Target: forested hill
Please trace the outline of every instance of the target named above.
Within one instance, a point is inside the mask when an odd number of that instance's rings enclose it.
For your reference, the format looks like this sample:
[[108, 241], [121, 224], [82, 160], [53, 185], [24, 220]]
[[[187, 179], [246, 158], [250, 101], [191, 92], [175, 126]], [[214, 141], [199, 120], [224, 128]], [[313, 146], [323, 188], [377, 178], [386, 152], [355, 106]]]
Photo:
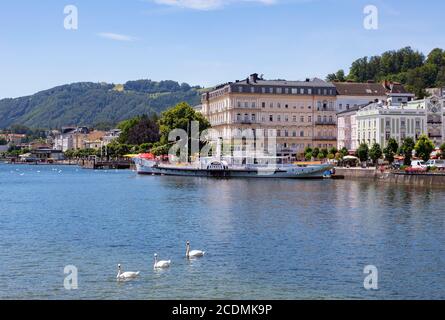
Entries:
[[370, 80], [378, 81], [389, 80], [402, 83], [410, 91], [414, 93], [421, 98], [426, 95], [425, 88], [445, 86], [445, 51], [439, 48], [433, 49], [426, 57], [424, 54], [409, 47], [406, 47], [399, 50], [385, 52], [381, 55], [361, 58], [353, 62], [348, 75], [342, 70], [327, 76], [327, 81], [342, 81], [349, 80], [363, 82]]
[[72, 125], [94, 126], [98, 125], [105, 126], [111, 126], [123, 120], [142, 114], [162, 111], [183, 101], [193, 105], [199, 104], [199, 87], [192, 87], [186, 83], [180, 84], [174, 81], [163, 81], [140, 80], [136, 81], [130, 81], [122, 85], [83, 82], [60, 86], [34, 94], [30, 96], [11, 99], [0, 99], [0, 129], [9, 127], [14, 124], [18, 124], [33, 128], [59, 128], [63, 126]]

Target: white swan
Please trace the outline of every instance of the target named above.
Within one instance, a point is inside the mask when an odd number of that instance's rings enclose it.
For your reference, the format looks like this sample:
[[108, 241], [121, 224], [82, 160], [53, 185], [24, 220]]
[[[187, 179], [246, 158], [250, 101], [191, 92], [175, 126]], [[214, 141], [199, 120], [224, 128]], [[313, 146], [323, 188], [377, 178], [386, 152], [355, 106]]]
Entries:
[[135, 272], [122, 272], [120, 263], [119, 265], [118, 263], [118, 273], [116, 278], [119, 280], [128, 280], [136, 278], [139, 274], [140, 273], [139, 271]]
[[205, 251], [197, 250], [190, 250], [190, 243], [188, 240], [186, 243], [186, 257], [189, 258], [203, 257], [205, 253]]
[[156, 254], [154, 254], [154, 269], [157, 269], [166, 268], [170, 267], [171, 261], [172, 260], [164, 260], [158, 261], [157, 259], [158, 255]]

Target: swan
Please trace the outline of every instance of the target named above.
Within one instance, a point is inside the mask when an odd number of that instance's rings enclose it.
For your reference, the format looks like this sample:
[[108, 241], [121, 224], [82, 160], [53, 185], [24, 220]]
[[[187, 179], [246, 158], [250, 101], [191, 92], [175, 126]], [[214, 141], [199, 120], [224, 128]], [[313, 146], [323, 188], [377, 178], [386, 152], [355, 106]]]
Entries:
[[186, 243], [186, 257], [189, 258], [193, 258], [200, 257], [204, 256], [205, 252], [206, 251], [196, 250], [190, 250], [190, 243], [188, 240]]
[[120, 263], [119, 265], [118, 263], [118, 273], [116, 278], [119, 280], [128, 280], [136, 278], [139, 274], [140, 273], [139, 271], [135, 272], [122, 272]]
[[158, 261], [157, 259], [158, 255], [156, 254], [154, 254], [154, 269], [157, 269], [166, 268], [170, 267], [171, 261], [172, 260], [164, 260]]

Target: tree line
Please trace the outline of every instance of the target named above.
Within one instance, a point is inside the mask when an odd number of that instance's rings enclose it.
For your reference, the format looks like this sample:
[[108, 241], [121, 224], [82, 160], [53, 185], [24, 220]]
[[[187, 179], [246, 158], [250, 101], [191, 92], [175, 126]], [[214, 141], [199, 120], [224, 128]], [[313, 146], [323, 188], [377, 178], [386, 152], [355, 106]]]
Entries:
[[427, 96], [426, 88], [445, 86], [445, 50], [438, 48], [434, 48], [426, 57], [423, 53], [414, 50], [410, 47], [406, 47], [398, 50], [387, 51], [380, 55], [360, 58], [353, 62], [347, 76], [344, 70], [340, 70], [327, 76], [328, 81], [342, 81], [366, 82], [370, 80], [377, 82], [385, 80], [396, 82], [404, 84], [407, 90], [414, 93], [417, 97], [422, 98]]
[[[210, 128], [210, 124], [201, 113], [197, 112], [186, 102], [181, 102], [175, 106], [161, 113], [160, 117], [157, 113], [145, 114], [120, 122], [116, 127], [121, 130], [120, 136], [109, 144], [98, 150], [87, 149], [81, 150], [69, 150], [64, 154], [68, 158], [84, 158], [89, 155], [106, 156], [113, 158], [121, 157], [127, 154], [133, 154], [150, 152], [156, 155], [166, 155], [173, 143], [167, 140], [169, 133], [175, 129], [182, 129], [188, 132], [192, 121], [197, 121], [199, 124], [199, 132]], [[189, 131], [189, 147], [191, 143], [191, 135]]]
[[[402, 144], [399, 146], [398, 142], [393, 138], [389, 139], [386, 147], [382, 149], [378, 143], [374, 143], [370, 149], [367, 143], [361, 143], [357, 150], [357, 157], [363, 162], [370, 160], [375, 164], [384, 156], [384, 159], [391, 164], [394, 162], [396, 154], [404, 157], [404, 166], [410, 166], [414, 150], [416, 155], [416, 156], [426, 162], [430, 159], [431, 154], [435, 149], [434, 143], [426, 135], [422, 135], [415, 141], [411, 136], [404, 139]], [[445, 155], [445, 143], [440, 146], [441, 154]]]

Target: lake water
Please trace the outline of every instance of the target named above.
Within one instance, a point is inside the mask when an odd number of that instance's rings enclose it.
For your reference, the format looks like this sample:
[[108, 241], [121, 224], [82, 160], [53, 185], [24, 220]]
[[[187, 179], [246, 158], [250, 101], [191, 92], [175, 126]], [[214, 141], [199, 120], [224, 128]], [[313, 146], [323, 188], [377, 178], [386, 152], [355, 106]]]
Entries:
[[[65, 166], [24, 166], [0, 165], [0, 299], [322, 299], [445, 299], [445, 189], [427, 189], [357, 181], [322, 180], [318, 181], [279, 180], [217, 180], [202, 178], [139, 176], [131, 171], [91, 171]], [[378, 291], [367, 291], [363, 286], [365, 265], [375, 265], [378, 271]], [[78, 268], [78, 290], [64, 289], [64, 268], [69, 264]], [[128, 271], [141, 271], [140, 278], [124, 283], [116, 282], [118, 262]], [[190, 239], [192, 248], [206, 250], [205, 258], [189, 262], [185, 257], [185, 241]], [[153, 270], [153, 253], [158, 253], [161, 259], [172, 259], [172, 268], [161, 272]]]

